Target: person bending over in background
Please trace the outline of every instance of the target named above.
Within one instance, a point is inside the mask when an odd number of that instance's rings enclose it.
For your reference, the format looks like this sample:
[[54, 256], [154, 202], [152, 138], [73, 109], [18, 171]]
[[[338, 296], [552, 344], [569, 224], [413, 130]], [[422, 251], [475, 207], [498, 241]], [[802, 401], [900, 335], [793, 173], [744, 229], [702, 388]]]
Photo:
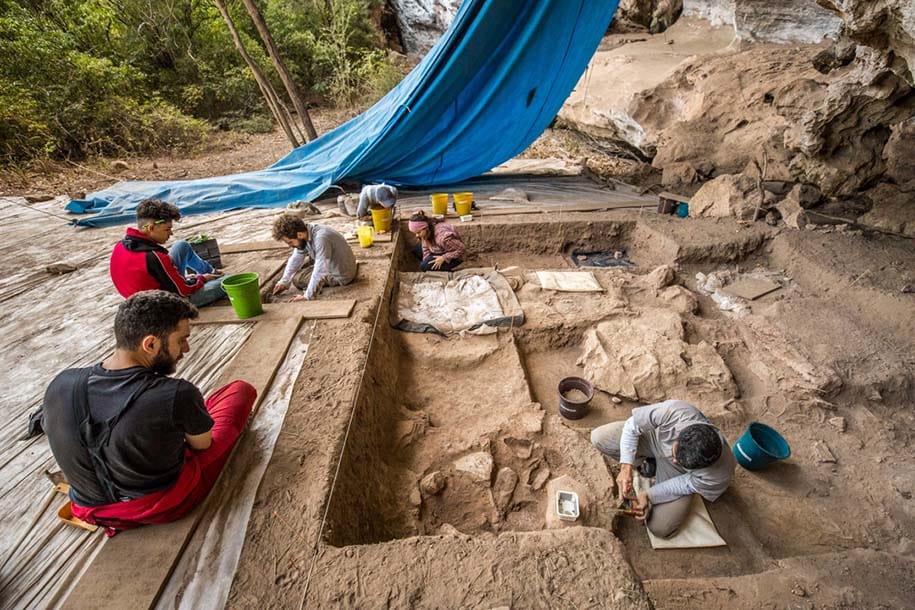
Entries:
[[736, 461], [726, 441], [716, 427], [694, 406], [680, 400], [669, 400], [663, 402], [633, 409], [631, 417], [624, 422], [615, 422], [595, 428], [591, 434], [592, 445], [609, 457], [620, 462], [620, 470], [617, 480], [620, 501], [632, 490], [634, 465], [646, 477], [656, 476], [656, 484], [647, 491], [637, 494], [638, 508], [652, 533], [661, 538], [668, 538], [677, 531], [689, 513], [692, 494], [697, 493], [709, 501], [715, 501], [728, 488], [736, 466]]
[[65, 370], [53, 379], [46, 391], [42, 408], [31, 417], [30, 433], [46, 432], [53, 455], [70, 484], [70, 496], [74, 516], [84, 521], [106, 527], [109, 535], [141, 524], [164, 523], [181, 518], [204, 499], [216, 481], [246, 423], [256, 398], [256, 389], [245, 381], [235, 381], [215, 391], [205, 402], [198, 388], [187, 380], [171, 378], [181, 357], [189, 351], [190, 320], [198, 316], [196, 307], [172, 293], [158, 290], [138, 292], [119, 305], [114, 324], [115, 353], [101, 363], [88, 368]]
[[196, 306], [208, 305], [224, 297], [225, 293], [218, 278], [220, 274], [207, 262], [200, 258], [186, 240], [178, 240], [167, 251], [163, 246], [172, 236], [174, 222], [180, 218], [180, 210], [174, 205], [160, 200], [146, 199], [137, 206], [137, 228], [128, 227], [124, 238], [115, 245], [110, 260], [110, 275], [116, 288], [121, 295], [127, 298], [140, 291], [160, 289], [188, 298]]
[[360, 195], [356, 216], [361, 219], [371, 219], [371, 208], [379, 206], [385, 208], [391, 208], [393, 215], [398, 193], [396, 188], [389, 185], [382, 184], [378, 185], [367, 185], [362, 188]]
[[447, 222], [428, 217], [421, 211], [412, 215], [408, 224], [408, 228], [419, 240], [413, 251], [414, 255], [421, 261], [420, 266], [422, 271], [434, 270], [439, 271], [450, 271], [462, 264], [465, 254], [465, 246], [459, 235], [453, 226]]
[[[273, 289], [274, 296], [286, 291], [291, 284], [304, 291], [303, 295], [297, 296], [293, 300], [310, 300], [316, 298], [323, 286], [340, 286], [350, 284], [356, 276], [357, 267], [352, 249], [340, 233], [329, 227], [315, 223], [306, 224], [302, 219], [295, 216], [284, 214], [275, 219], [272, 231], [275, 240], [284, 242], [293, 248], [282, 277]], [[314, 266], [305, 266], [309, 256]]]

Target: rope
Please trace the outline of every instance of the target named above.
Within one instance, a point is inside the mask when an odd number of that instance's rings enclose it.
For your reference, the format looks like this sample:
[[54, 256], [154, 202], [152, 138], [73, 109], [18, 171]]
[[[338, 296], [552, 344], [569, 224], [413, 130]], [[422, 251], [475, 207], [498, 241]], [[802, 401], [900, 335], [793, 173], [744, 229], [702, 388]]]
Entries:
[[64, 221], [68, 224], [71, 224], [72, 220], [68, 217], [56, 214], [39, 208], [35, 208], [5, 196], [0, 196], [2, 200], [22, 208], [38, 212]]

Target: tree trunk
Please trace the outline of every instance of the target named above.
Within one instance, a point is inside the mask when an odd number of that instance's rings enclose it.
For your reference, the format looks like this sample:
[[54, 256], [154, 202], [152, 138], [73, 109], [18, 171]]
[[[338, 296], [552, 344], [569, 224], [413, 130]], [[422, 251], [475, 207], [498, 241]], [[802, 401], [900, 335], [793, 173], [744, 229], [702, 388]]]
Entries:
[[300, 145], [291, 127], [283, 106], [269, 81], [263, 72], [247, 51], [222, 0], [211, 0], [222, 16], [228, 27], [236, 47], [243, 59], [251, 70], [260, 88], [268, 106], [294, 148]]
[[303, 126], [308, 141], [316, 139], [317, 134], [302, 97], [301, 91], [293, 80], [280, 55], [262, 15], [254, 0], [242, 0], [254, 23], [278, 74], [283, 83]]

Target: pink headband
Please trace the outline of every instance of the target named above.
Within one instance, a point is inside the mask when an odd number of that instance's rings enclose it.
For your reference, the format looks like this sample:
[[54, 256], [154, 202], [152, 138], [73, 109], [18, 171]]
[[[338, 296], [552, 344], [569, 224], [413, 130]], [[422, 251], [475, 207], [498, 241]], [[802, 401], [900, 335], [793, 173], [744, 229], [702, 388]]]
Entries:
[[424, 229], [428, 227], [428, 223], [425, 221], [416, 221], [410, 220], [408, 223], [408, 227], [411, 232], [417, 233]]

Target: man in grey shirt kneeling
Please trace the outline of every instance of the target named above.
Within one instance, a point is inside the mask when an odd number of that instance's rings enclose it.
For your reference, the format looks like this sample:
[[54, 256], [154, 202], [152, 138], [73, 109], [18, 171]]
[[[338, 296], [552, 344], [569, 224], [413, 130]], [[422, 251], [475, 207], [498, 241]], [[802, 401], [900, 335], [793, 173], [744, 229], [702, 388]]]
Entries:
[[694, 406], [680, 400], [670, 400], [633, 409], [631, 417], [624, 422], [614, 422], [594, 429], [591, 434], [591, 443], [604, 454], [620, 462], [620, 472], [617, 478], [620, 501], [632, 490], [633, 466], [648, 475], [652, 461], [656, 468], [656, 484], [647, 491], [638, 493], [638, 508], [647, 518], [647, 525], [653, 534], [662, 538], [670, 537], [677, 531], [689, 513], [692, 494], [697, 493], [708, 501], [715, 501], [728, 487], [735, 469], [736, 461], [727, 442], [715, 426]]
[[[286, 291], [291, 283], [303, 290], [303, 294], [295, 297], [291, 300], [311, 300], [317, 297], [324, 286], [342, 286], [351, 283], [356, 276], [357, 266], [353, 252], [343, 235], [328, 226], [312, 223], [307, 224], [300, 218], [285, 214], [276, 218], [273, 225], [272, 234], [277, 241], [282, 241], [293, 248], [282, 277], [276, 284], [273, 290], [274, 295]], [[303, 268], [310, 257], [314, 267]]]

